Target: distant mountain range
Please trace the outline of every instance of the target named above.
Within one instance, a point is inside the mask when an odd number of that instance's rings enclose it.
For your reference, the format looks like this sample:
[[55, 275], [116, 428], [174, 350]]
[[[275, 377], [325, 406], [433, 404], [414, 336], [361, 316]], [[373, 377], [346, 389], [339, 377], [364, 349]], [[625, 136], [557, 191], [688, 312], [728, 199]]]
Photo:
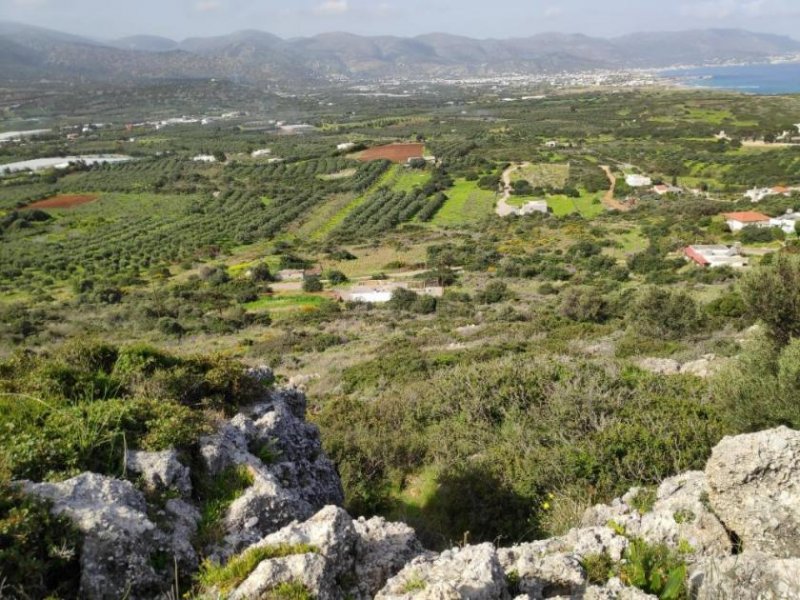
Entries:
[[788, 37], [737, 30], [703, 30], [680, 32], [637, 33], [607, 40], [583, 35], [551, 33], [504, 40], [483, 40], [438, 33], [409, 38], [386, 36], [367, 37], [344, 33], [328, 33], [306, 38], [284, 39], [265, 32], [249, 30], [218, 37], [192, 38], [180, 42], [160, 37], [141, 35], [110, 41], [100, 41], [27, 25], [0, 22], [0, 79], [76, 78], [133, 80], [175, 78], [231, 78], [254, 82], [310, 82], [333, 78], [356, 80], [395, 77], [455, 77], [496, 75], [506, 73], [548, 73], [606, 68], [617, 69], [740, 61], [757, 62], [788, 54], [800, 54], [800, 42]]

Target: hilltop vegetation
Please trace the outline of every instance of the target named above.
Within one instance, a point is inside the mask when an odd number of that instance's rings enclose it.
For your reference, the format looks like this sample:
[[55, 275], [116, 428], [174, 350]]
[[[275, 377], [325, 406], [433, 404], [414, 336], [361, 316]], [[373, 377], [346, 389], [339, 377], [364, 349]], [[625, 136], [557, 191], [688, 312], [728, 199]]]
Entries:
[[[797, 427], [797, 341], [798, 236], [778, 230], [729, 232], [721, 213], [754, 208], [742, 193], [751, 186], [800, 185], [800, 151], [797, 146], [747, 146], [741, 139], [778, 135], [800, 119], [800, 100], [685, 91], [549, 92], [533, 100], [501, 102], [507, 91], [432, 89], [407, 98], [358, 96], [326, 88], [310, 99], [242, 94], [249, 113], [208, 124], [136, 125], [145, 106], [176, 115], [184, 94], [191, 105], [234, 108], [236, 85], [141, 87], [128, 109], [119, 89], [94, 105], [91, 122], [114, 121], [66, 141], [77, 121], [71, 89], [41, 98], [34, 93], [3, 113], [9, 128], [35, 116], [54, 130], [38, 138], [0, 145], [1, 162], [51, 155], [119, 152], [135, 161], [0, 177], [0, 404], [6, 429], [0, 439], [1, 478], [61, 479], [86, 469], [118, 476], [125, 447], [194, 453], [193, 442], [221, 416], [253, 399], [254, 392], [238, 374], [242, 365], [269, 365], [281, 380], [305, 386], [326, 449], [338, 466], [351, 512], [392, 516], [413, 523], [426, 545], [439, 549], [462, 541], [522, 541], [567, 531], [591, 503], [607, 501], [633, 485], [651, 486], [676, 473], [701, 467], [723, 435], [785, 424]], [[703, 269], [685, 261], [681, 250], [691, 243], [742, 243], [750, 264], [744, 274], [729, 268]], [[494, 215], [503, 173], [521, 163], [512, 200], [545, 200], [551, 212], [503, 219]], [[394, 142], [421, 143], [437, 162], [358, 161], [358, 150]], [[800, 207], [798, 195], [772, 195], [756, 207], [772, 217]], [[635, 173], [682, 188], [680, 194], [627, 187], [625, 177]], [[66, 193], [93, 200], [70, 207], [29, 208], [29, 204]], [[351, 298], [360, 288], [388, 290], [392, 301], [374, 306]], [[306, 122], [315, 128], [292, 136], [269, 121]], [[602, 165], [617, 178], [616, 196], [626, 211], [609, 209], [609, 180]], [[216, 156], [216, 162], [194, 161], [197, 154]], [[713, 138], [723, 128], [731, 140]]]

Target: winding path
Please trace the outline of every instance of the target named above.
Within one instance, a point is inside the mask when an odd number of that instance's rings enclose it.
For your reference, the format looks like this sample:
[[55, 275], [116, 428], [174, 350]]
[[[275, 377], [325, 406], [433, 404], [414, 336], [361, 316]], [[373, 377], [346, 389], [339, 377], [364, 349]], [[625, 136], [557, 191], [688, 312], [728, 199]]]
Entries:
[[508, 201], [512, 193], [511, 176], [514, 171], [527, 167], [531, 164], [527, 162], [519, 164], [513, 164], [506, 169], [502, 174], [503, 194], [499, 200], [495, 211], [498, 216], [505, 217], [518, 214], [519, 209], [509, 204]]
[[609, 190], [607, 191], [602, 200], [607, 209], [611, 210], [626, 211], [630, 210], [629, 206], [617, 200], [614, 196], [616, 188], [616, 177], [609, 166], [605, 165], [600, 167], [606, 174], [611, 185]]

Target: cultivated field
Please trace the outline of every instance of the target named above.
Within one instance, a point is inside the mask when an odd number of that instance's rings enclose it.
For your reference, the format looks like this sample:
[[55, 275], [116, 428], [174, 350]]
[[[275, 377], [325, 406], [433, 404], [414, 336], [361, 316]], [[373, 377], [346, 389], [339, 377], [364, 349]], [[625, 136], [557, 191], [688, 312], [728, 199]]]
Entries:
[[371, 148], [362, 152], [357, 159], [365, 162], [369, 161], [385, 159], [397, 163], [403, 163], [412, 158], [423, 156], [424, 148], [424, 144], [414, 143], [409, 144], [393, 144]]
[[67, 209], [93, 202], [99, 197], [95, 195], [59, 195], [29, 204], [26, 208], [31, 209]]

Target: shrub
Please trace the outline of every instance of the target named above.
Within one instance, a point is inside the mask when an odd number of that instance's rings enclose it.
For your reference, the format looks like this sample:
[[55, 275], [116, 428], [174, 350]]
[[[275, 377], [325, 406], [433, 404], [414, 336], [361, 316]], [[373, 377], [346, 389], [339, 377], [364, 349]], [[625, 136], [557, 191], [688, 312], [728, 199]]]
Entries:
[[784, 346], [793, 338], [800, 337], [800, 303], [796, 302], [800, 294], [800, 257], [783, 255], [779, 255], [771, 265], [762, 266], [746, 275], [741, 282], [740, 289], [748, 317], [761, 321], [766, 327], [773, 342], [779, 346]]
[[51, 515], [49, 504], [25, 495], [18, 486], [7, 483], [0, 483], [0, 583], [9, 597], [29, 598], [78, 597], [80, 574], [81, 536], [66, 516]]
[[494, 280], [489, 282], [484, 290], [476, 294], [476, 300], [483, 304], [493, 304], [501, 302], [511, 298], [511, 294], [506, 283], [500, 280]]
[[322, 281], [320, 277], [316, 275], [310, 275], [304, 277], [302, 287], [303, 291], [309, 293], [315, 293], [323, 291], [323, 285]]
[[338, 270], [331, 269], [326, 272], [324, 276], [331, 284], [335, 285], [339, 285], [345, 283], [349, 281], [348, 277], [342, 272]]
[[581, 561], [581, 565], [585, 571], [589, 584], [596, 585], [604, 585], [609, 579], [615, 575], [615, 564], [612, 558], [605, 552], [603, 553], [585, 555]]
[[640, 334], [657, 338], [676, 339], [699, 331], [702, 326], [702, 319], [696, 303], [693, 298], [684, 292], [651, 286], [643, 291], [632, 305], [628, 315], [628, 320], [632, 327]]
[[663, 544], [650, 544], [640, 539], [632, 539], [625, 553], [625, 560], [620, 567], [619, 577], [624, 583], [638, 588], [649, 594], [655, 595], [661, 600], [681, 600], [688, 599], [688, 592], [686, 584], [686, 566], [679, 554]]
[[571, 287], [562, 294], [562, 300], [559, 311], [563, 316], [575, 321], [600, 323], [606, 321], [610, 316], [610, 308], [608, 303], [600, 292], [595, 288], [585, 288]]

